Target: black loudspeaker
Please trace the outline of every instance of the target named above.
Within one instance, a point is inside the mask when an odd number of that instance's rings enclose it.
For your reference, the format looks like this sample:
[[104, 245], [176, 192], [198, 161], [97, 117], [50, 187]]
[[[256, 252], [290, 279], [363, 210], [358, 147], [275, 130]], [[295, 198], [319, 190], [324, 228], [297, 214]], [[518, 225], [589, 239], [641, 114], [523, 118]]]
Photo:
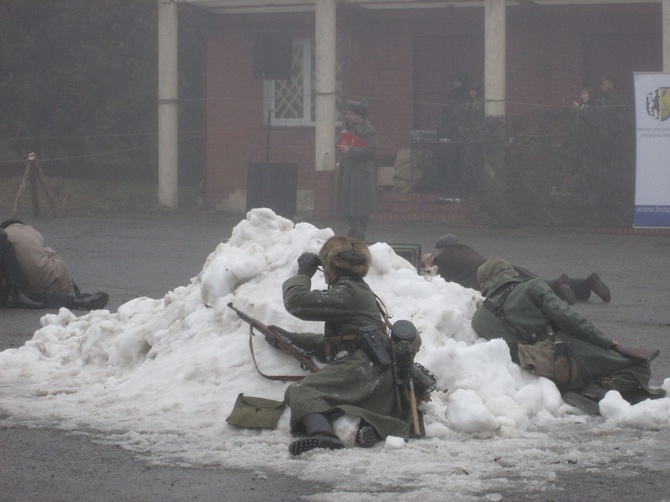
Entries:
[[249, 163], [247, 175], [247, 211], [255, 208], [266, 207], [271, 209], [277, 214], [289, 219], [293, 219], [296, 213], [297, 205], [297, 172], [298, 164], [292, 163]]
[[257, 79], [285, 80], [290, 79], [291, 75], [292, 55], [292, 39], [291, 34], [284, 32], [264, 32], [255, 34], [254, 44], [253, 61], [253, 77]]

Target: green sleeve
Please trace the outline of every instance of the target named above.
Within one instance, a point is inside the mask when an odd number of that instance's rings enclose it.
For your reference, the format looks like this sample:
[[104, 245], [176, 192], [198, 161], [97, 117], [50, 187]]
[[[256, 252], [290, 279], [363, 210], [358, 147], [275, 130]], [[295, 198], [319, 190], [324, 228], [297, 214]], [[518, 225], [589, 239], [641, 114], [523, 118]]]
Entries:
[[544, 314], [551, 320], [555, 327], [565, 332], [583, 340], [606, 349], [612, 348], [613, 340], [605, 336], [603, 332], [557, 296], [547, 287], [551, 294], [544, 294], [541, 298], [541, 308]]

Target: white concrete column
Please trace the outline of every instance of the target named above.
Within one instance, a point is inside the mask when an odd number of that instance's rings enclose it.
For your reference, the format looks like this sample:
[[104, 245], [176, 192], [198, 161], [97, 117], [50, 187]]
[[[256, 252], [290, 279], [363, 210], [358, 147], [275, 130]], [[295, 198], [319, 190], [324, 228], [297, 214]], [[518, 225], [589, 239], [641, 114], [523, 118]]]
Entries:
[[315, 21], [316, 31], [316, 83], [315, 111], [316, 115], [315, 144], [315, 170], [333, 170], [335, 166], [335, 143], [336, 99], [336, 7], [335, 0], [316, 0], [316, 17]]
[[485, 101], [485, 116], [505, 116], [506, 78], [506, 11], [505, 0], [485, 0]]
[[663, 48], [663, 72], [670, 72], [670, 0], [663, 0], [662, 7], [662, 12], [663, 24], [662, 28]]
[[178, 25], [177, 4], [172, 0], [158, 0], [158, 6], [158, 199], [159, 205], [173, 209], [178, 208], [178, 67]]

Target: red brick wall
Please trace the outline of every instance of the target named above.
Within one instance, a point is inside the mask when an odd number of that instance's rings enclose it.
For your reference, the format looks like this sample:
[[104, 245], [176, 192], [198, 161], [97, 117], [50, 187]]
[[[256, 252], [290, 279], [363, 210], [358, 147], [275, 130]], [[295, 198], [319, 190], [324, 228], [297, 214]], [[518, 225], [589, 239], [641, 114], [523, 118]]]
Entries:
[[[240, 189], [246, 189], [246, 166], [251, 162], [297, 163], [299, 168], [299, 188], [307, 188], [315, 186], [314, 159], [314, 127], [271, 128], [270, 135], [264, 125], [263, 98], [263, 80], [252, 78], [254, 31], [277, 29], [277, 25], [236, 23], [225, 23], [209, 38], [207, 50], [207, 112], [206, 116], [207, 136], [207, 197], [213, 204]], [[306, 36], [313, 37], [313, 33], [293, 28], [296, 37]], [[304, 22], [306, 29], [310, 29], [309, 23]]]
[[[419, 80], [414, 74], [415, 58], [428, 56], [414, 53], [415, 37], [434, 37], [437, 54], [431, 54], [429, 72], [423, 81], [430, 80], [434, 66], [434, 78], [444, 83], [445, 97], [449, 76], [462, 69], [440, 65], [440, 60], [469, 63], [473, 77], [483, 80], [483, 59], [479, 56], [484, 35], [483, 8], [455, 8], [418, 13], [347, 10], [340, 8], [338, 12], [338, 38], [341, 42], [345, 98], [366, 97], [370, 104], [370, 120], [380, 136], [380, 155], [394, 156], [398, 149], [409, 147], [409, 131], [417, 126], [414, 122], [414, 103]], [[628, 79], [632, 71], [661, 71], [661, 5], [546, 7], [530, 5], [508, 9], [507, 42], [507, 115], [512, 116], [559, 108], [562, 96], [578, 97], [585, 75], [599, 75], [606, 58], [587, 61], [589, 40], [594, 37], [613, 36], [617, 52], [628, 45], [628, 37], [642, 35], [649, 38], [657, 54], [621, 54], [624, 67], [612, 69]], [[212, 204], [246, 186], [246, 167], [249, 162], [264, 162], [268, 156], [267, 131], [263, 124], [263, 81], [252, 79], [252, 67], [254, 31], [272, 29], [289, 30], [295, 38], [313, 37], [314, 13], [264, 16], [244, 16], [221, 19], [219, 27], [210, 37], [207, 49], [207, 194]], [[307, 127], [274, 127], [270, 135], [269, 161], [298, 163], [298, 188], [316, 190], [316, 213], [325, 214], [331, 211], [333, 174], [314, 170], [314, 129]], [[437, 107], [444, 98], [435, 94], [439, 86], [433, 86], [432, 99]], [[472, 43], [457, 44], [458, 40]]]

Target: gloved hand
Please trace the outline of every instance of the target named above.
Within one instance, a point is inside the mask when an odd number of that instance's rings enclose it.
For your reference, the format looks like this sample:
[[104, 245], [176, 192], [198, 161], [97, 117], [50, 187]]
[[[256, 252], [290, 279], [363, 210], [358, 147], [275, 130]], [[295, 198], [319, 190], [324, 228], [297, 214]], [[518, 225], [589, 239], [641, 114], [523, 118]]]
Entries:
[[315, 274], [317, 269], [320, 264], [319, 256], [313, 253], [305, 252], [297, 259], [298, 263], [298, 274], [306, 274], [311, 278]]
[[[294, 338], [296, 334], [292, 332], [288, 332], [288, 331], [278, 326], [274, 325], [269, 325], [268, 328], [275, 333], [281, 336], [285, 336], [287, 338], [292, 342], [294, 342]], [[279, 348], [278, 340], [273, 337], [266, 336], [265, 338], [266, 342], [274, 348]]]
[[269, 325], [268, 328], [276, 334], [289, 337], [292, 333], [278, 326], [274, 325]]

